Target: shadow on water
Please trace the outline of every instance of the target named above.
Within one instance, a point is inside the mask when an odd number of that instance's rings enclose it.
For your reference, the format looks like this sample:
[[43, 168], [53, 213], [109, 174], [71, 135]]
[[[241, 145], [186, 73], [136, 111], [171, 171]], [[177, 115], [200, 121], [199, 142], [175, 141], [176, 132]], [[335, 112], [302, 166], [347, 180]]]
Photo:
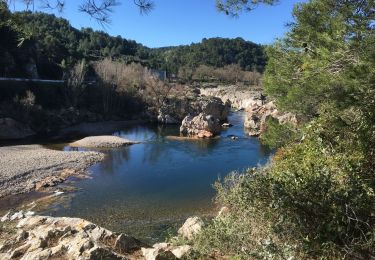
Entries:
[[[74, 184], [78, 191], [70, 194], [69, 204], [60, 205], [56, 204], [38, 213], [56, 216], [68, 216], [84, 218], [114, 231], [127, 233], [150, 243], [162, 240], [168, 231], [181, 225], [186, 218], [193, 215], [199, 215], [205, 217], [212, 216], [217, 211], [212, 201], [215, 194], [212, 184], [232, 171], [241, 171], [247, 168], [263, 164], [268, 160], [270, 153], [261, 146], [258, 139], [249, 137], [243, 129], [243, 122], [244, 112], [237, 112], [230, 115], [229, 120], [234, 126], [224, 130], [219, 139], [190, 141], [172, 140], [165, 137], [179, 134], [179, 128], [175, 126], [147, 126], [143, 125], [130, 127], [112, 133], [115, 135], [142, 142], [136, 145], [104, 151], [107, 155], [104, 161], [91, 167], [92, 179], [79, 181]], [[236, 141], [228, 137], [233, 135], [239, 137]], [[73, 150], [66, 146], [60, 149]]]

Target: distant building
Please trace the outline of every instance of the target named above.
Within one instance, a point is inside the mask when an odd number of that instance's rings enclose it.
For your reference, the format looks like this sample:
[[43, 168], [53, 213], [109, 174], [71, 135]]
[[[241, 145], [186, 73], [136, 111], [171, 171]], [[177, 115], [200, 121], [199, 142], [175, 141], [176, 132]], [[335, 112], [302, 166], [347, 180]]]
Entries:
[[151, 69], [151, 74], [158, 79], [164, 81], [167, 79], [166, 72], [165, 70], [161, 70]]

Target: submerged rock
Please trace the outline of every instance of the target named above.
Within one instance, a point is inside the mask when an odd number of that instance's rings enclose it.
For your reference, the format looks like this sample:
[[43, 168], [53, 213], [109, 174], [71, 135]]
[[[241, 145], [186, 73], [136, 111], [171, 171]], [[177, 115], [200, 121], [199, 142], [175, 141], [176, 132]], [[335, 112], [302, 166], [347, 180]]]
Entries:
[[232, 124], [228, 123], [224, 123], [223, 122], [222, 127], [228, 128], [234, 126]]
[[216, 118], [211, 115], [207, 115], [207, 114], [202, 113], [195, 117], [188, 115], [190, 116], [185, 117], [180, 128], [180, 132], [185, 135], [192, 136], [196, 136], [200, 138], [208, 138], [220, 133], [221, 129], [220, 120]]
[[[96, 225], [83, 219], [75, 218], [36, 216], [21, 212], [13, 219], [14, 214], [3, 218], [7, 228], [13, 228], [16, 232], [9, 233], [7, 238], [3, 241], [0, 240], [0, 244], [2, 243], [0, 250], [0, 259], [10, 259], [14, 258], [21, 259], [128, 259], [143, 247], [148, 246], [134, 238], [124, 234], [117, 234]], [[4, 236], [0, 236], [0, 239], [4, 239]]]
[[69, 144], [72, 147], [93, 148], [114, 148], [129, 145], [136, 144], [140, 142], [131, 141], [117, 136], [93, 136], [91, 137], [87, 137], [77, 141]]

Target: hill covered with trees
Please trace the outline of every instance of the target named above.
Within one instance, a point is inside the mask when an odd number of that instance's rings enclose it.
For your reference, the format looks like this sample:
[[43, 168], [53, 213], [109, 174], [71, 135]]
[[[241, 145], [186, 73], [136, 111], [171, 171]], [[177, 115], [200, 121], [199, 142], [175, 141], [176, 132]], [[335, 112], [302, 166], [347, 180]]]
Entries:
[[248, 71], [255, 70], [259, 72], [263, 72], [266, 62], [264, 48], [260, 45], [245, 40], [241, 38], [230, 39], [220, 38], [212, 38], [210, 39], [203, 39], [201, 43], [194, 43], [190, 45], [152, 49], [150, 51], [151, 60], [153, 65], [167, 70], [176, 73], [182, 68], [195, 68], [202, 65], [218, 68], [233, 64], [238, 64], [244, 70]]
[[201, 65], [205, 65], [214, 68], [219, 68], [236, 63], [244, 70], [252, 70], [263, 71], [266, 61], [262, 46], [239, 38], [233, 39], [225, 39], [221, 38], [205, 39], [200, 43], [183, 46], [160, 48], [148, 48], [132, 40], [125, 39], [120, 36], [112, 36], [102, 31], [95, 31], [90, 28], [75, 29], [66, 19], [59, 18], [54, 15], [40, 12], [33, 13], [28, 11], [11, 13], [3, 3], [0, 20], [0, 31], [3, 36], [0, 42], [0, 50], [3, 55], [0, 59], [0, 76], [11, 77], [36, 77], [52, 79], [61, 79], [65, 68], [69, 68], [83, 59], [87, 61], [95, 61], [106, 58], [110, 58], [129, 64], [134, 62], [150, 68], [166, 70], [168, 74], [176, 74], [182, 69], [193, 69]]

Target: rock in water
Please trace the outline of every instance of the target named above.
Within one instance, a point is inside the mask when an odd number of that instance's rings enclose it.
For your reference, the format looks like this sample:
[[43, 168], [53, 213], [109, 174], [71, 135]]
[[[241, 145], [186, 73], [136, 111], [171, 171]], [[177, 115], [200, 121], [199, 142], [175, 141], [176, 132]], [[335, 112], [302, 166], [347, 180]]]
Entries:
[[187, 115], [191, 115], [195, 116], [201, 113], [213, 116], [221, 121], [225, 121], [230, 111], [231, 106], [229, 100], [228, 102], [224, 102], [218, 98], [214, 97], [204, 96], [196, 96], [188, 98], [183, 95], [168, 99], [158, 111], [156, 116], [159, 123], [166, 124], [176, 124], [181, 122]]
[[20, 139], [35, 135], [35, 132], [28, 126], [11, 118], [0, 118], [0, 139]]
[[193, 117], [194, 116], [189, 116], [185, 117], [180, 128], [180, 132], [185, 135], [192, 136], [196, 136], [201, 138], [210, 137], [220, 133], [221, 129], [220, 120], [216, 118], [211, 115], [203, 114], [205, 113], [201, 113], [197, 116]]
[[70, 144], [68, 144], [72, 147], [93, 148], [113, 148], [140, 143], [138, 142], [132, 141], [116, 136], [94, 136], [90, 137], [87, 137], [77, 141]]
[[229, 113], [230, 112], [231, 104], [228, 100], [224, 103], [218, 98], [214, 97], [200, 97], [199, 102], [201, 109], [199, 112], [209, 115], [211, 115], [215, 118], [219, 119], [221, 121], [226, 120]]
[[201, 218], [197, 217], [191, 217], [186, 220], [182, 227], [178, 230], [178, 234], [184, 237], [184, 238], [191, 239], [197, 234], [200, 232], [204, 224], [203, 220]]

